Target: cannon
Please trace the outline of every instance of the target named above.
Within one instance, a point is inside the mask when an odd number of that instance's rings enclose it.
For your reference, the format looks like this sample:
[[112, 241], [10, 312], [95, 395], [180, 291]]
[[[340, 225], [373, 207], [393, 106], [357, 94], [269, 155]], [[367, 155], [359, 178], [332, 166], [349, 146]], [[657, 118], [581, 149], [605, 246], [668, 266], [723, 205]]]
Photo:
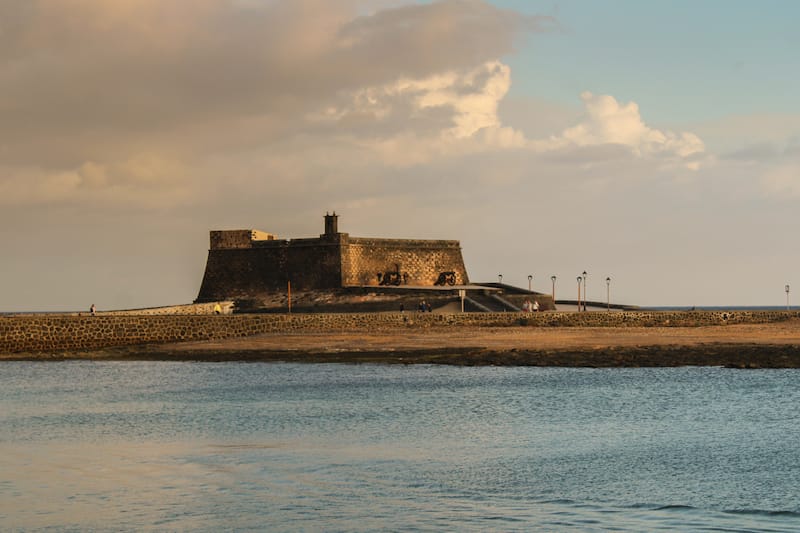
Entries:
[[440, 272], [438, 277], [434, 285], [440, 286], [447, 285], [453, 286], [456, 282], [456, 273], [453, 271], [446, 271], [444, 272]]
[[407, 281], [407, 274], [402, 274], [398, 271], [390, 271], [383, 273], [378, 273], [377, 278], [378, 276], [379, 285], [386, 286], [391, 285], [398, 286], [402, 283]]

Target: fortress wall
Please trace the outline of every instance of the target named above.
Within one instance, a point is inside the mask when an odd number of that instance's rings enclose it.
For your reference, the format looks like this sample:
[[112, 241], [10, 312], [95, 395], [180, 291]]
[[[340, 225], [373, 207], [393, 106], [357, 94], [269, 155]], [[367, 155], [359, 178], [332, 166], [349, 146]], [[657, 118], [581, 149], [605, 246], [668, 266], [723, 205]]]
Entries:
[[359, 286], [379, 286], [378, 273], [401, 273], [404, 284], [418, 286], [433, 286], [442, 272], [455, 272], [455, 284], [468, 284], [468, 279], [462, 256], [459, 242], [451, 240], [410, 240], [367, 238], [352, 238], [346, 233], [338, 233], [338, 215], [325, 215], [325, 233], [316, 238], [277, 240], [274, 235], [250, 229], [211, 231], [209, 252], [204, 276], [196, 303], [220, 300], [260, 300], [286, 289], [288, 281], [298, 290], [313, 290]]
[[246, 229], [241, 230], [215, 230], [210, 232], [210, 249], [249, 248], [263, 241], [271, 241], [276, 239], [275, 235], [258, 230]]
[[280, 286], [285, 288], [287, 279], [283, 272], [276, 269], [274, 265], [282, 265], [286, 263], [286, 247], [279, 244], [268, 248], [252, 249], [209, 249], [206, 267], [197, 302], [246, 298], [254, 297], [273, 287]]
[[468, 284], [468, 279], [462, 256], [459, 242], [450, 240], [407, 240], [360, 238], [351, 237], [343, 250], [343, 263], [342, 282], [345, 286], [378, 285], [377, 272], [384, 273], [398, 269], [403, 274], [408, 274], [408, 285], [432, 286], [436, 281], [441, 271], [456, 271], [456, 284]]
[[299, 245], [292, 241], [287, 268], [292, 284], [292, 288], [300, 290], [340, 288], [342, 283], [341, 256], [341, 248], [338, 242], [329, 242], [325, 240], [318, 240], [307, 246]]
[[340, 250], [337, 243], [314, 239], [286, 241], [268, 240], [258, 242], [251, 248], [209, 249], [205, 273], [196, 302], [259, 298], [279, 290], [285, 291], [290, 280], [293, 289], [336, 288], [341, 286]]
[[219, 230], [210, 232], [210, 249], [250, 248], [251, 244], [252, 230]]
[[541, 327], [553, 326], [570, 327], [599, 327], [710, 326], [731, 324], [776, 322], [800, 318], [800, 311], [711, 311], [705, 312], [616, 312], [564, 313], [554, 312], [525, 314], [519, 313], [481, 313], [449, 314], [409, 313], [337, 314], [201, 315], [139, 315], [117, 316], [24, 315], [0, 317], [0, 354], [29, 353], [48, 353], [119, 346], [239, 337], [266, 333], [307, 332], [323, 332], [347, 330], [390, 333], [398, 328], [518, 326]]

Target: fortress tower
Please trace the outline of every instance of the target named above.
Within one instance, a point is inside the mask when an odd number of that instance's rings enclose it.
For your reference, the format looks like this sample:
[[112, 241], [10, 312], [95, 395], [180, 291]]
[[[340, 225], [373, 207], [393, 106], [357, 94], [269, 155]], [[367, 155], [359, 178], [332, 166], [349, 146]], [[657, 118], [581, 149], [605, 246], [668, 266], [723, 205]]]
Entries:
[[210, 246], [206, 267], [197, 302], [221, 300], [254, 299], [285, 291], [289, 281], [295, 290], [324, 290], [370, 286], [405, 286], [409, 288], [422, 288], [440, 285], [465, 285], [469, 283], [458, 240], [412, 240], [351, 237], [338, 231], [338, 216], [335, 212], [324, 216], [324, 233], [317, 238], [281, 240], [276, 235], [256, 230], [210, 231]]

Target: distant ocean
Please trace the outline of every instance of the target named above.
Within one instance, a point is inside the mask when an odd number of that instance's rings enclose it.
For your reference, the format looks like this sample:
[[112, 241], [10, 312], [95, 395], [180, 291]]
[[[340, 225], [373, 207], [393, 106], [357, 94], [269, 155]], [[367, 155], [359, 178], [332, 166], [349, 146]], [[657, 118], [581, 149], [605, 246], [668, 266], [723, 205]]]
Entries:
[[796, 496], [800, 451], [800, 371], [709, 368], [652, 368], [596, 369], [257, 363], [79, 362], [7, 362], [0, 373], [0, 530], [237, 531], [800, 531], [800, 502]]

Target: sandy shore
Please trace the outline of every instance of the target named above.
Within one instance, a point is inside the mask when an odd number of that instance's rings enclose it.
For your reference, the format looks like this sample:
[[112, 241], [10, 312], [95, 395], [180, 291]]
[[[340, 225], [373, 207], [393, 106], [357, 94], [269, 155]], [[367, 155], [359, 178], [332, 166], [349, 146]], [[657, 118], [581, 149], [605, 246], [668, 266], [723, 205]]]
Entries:
[[98, 359], [131, 360], [248, 361], [280, 361], [409, 364], [421, 364], [606, 367], [667, 366], [701, 365], [746, 368], [800, 368], [800, 321], [793, 320], [779, 323], [697, 327], [564, 328], [512, 327], [485, 328], [479, 327], [408, 329], [395, 329], [374, 333], [352, 331], [316, 333], [311, 332], [272, 334], [222, 340], [125, 347], [92, 351], [43, 355], [17, 354], [3, 359]]

